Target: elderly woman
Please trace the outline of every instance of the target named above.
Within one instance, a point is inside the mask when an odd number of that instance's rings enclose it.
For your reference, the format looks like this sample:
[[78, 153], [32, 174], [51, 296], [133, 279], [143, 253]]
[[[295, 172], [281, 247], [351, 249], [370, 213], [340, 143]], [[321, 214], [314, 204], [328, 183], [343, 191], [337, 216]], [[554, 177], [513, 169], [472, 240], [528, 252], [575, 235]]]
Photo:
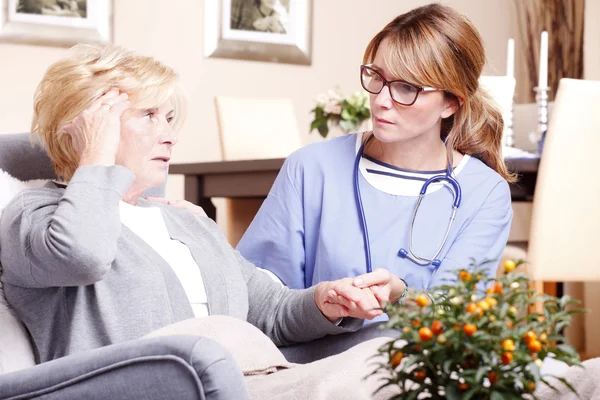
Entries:
[[404, 291], [404, 283], [391, 275], [375, 289], [355, 287], [351, 279], [322, 283], [309, 289], [291, 290], [276, 282], [233, 250], [215, 224], [197, 207], [189, 203], [162, 204], [142, 199], [143, 192], [164, 183], [172, 150], [185, 114], [185, 100], [178, 85], [178, 76], [172, 69], [148, 57], [139, 56], [117, 47], [76, 46], [71, 56], [49, 67], [36, 93], [32, 134], [43, 143], [61, 181], [52, 183], [43, 188], [23, 191], [6, 207], [0, 222], [1, 263], [4, 267], [3, 280], [7, 299], [22, 319], [32, 338], [39, 363], [82, 351], [138, 338], [178, 321], [217, 314], [233, 316], [256, 326], [278, 345], [310, 341], [327, 335], [355, 331], [367, 320], [378, 316], [381, 299], [395, 301]]

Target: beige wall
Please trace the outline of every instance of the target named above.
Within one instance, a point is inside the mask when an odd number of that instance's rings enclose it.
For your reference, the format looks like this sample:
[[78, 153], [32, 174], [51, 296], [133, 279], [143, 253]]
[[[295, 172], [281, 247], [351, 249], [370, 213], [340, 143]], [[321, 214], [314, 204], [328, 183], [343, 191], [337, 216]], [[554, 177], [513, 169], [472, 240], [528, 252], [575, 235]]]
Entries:
[[[313, 39], [313, 61], [311, 66], [302, 66], [208, 58], [203, 58], [203, 20], [204, 2], [196, 0], [116, 0], [114, 29], [116, 42], [127, 47], [156, 57], [179, 70], [190, 98], [190, 115], [174, 154], [174, 162], [208, 161], [221, 159], [213, 99], [215, 95], [233, 95], [290, 96], [294, 103], [304, 144], [320, 139], [316, 133], [308, 134], [310, 119], [309, 111], [316, 95], [337, 84], [345, 91], [359, 90], [357, 74], [363, 51], [370, 38], [396, 15], [429, 2], [421, 0], [314, 0]], [[0, 44], [0, 133], [28, 131], [30, 122], [32, 97], [36, 86], [48, 65], [66, 54], [66, 49], [7, 44]], [[450, 0], [444, 2], [466, 14], [480, 30], [486, 44], [489, 62], [485, 74], [501, 74], [505, 69], [506, 40], [512, 27], [510, 2], [505, 0]], [[174, 177], [170, 179], [169, 192], [175, 196], [182, 196], [182, 180]]]
[[600, 17], [600, 0], [586, 0], [584, 41], [584, 78], [592, 80], [600, 80], [600, 26], [598, 23], [598, 17]]

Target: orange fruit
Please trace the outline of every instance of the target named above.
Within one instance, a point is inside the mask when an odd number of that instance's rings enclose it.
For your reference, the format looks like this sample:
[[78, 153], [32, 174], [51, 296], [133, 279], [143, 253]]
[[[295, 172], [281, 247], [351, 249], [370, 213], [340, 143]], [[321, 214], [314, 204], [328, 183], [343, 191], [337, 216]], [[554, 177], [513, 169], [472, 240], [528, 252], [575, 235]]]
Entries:
[[424, 379], [426, 377], [426, 373], [423, 371], [418, 371], [414, 373], [415, 379], [420, 380]]
[[525, 343], [529, 344], [533, 341], [537, 340], [537, 336], [534, 331], [529, 331], [525, 333], [524, 338]]
[[436, 335], [440, 335], [444, 330], [444, 326], [442, 322], [438, 320], [437, 320], [432, 323], [432, 328], [431, 326], [432, 332]]
[[477, 304], [477, 305], [483, 312], [488, 311], [490, 307], [488, 303], [485, 301], [479, 301]]
[[423, 294], [419, 294], [416, 299], [417, 306], [424, 307], [428, 304], [428, 302], [429, 299], [427, 295]]
[[471, 336], [477, 331], [477, 327], [475, 325], [468, 323], [464, 325], [463, 330], [464, 332], [467, 336]]
[[474, 303], [468, 303], [466, 307], [467, 314], [468, 313], [476, 313], [477, 311], [477, 305]]
[[496, 282], [493, 287], [494, 289], [494, 293], [501, 295], [503, 294], [503, 286], [501, 282]]
[[491, 384], [495, 384], [498, 380], [498, 378], [497, 374], [493, 371], [489, 373], [488, 378]]
[[470, 281], [472, 278], [472, 274], [465, 270], [461, 270], [459, 274], [459, 279], [463, 281]]
[[403, 328], [403, 332], [406, 333], [410, 332], [410, 328], [407, 326]]
[[513, 360], [513, 354], [509, 352], [506, 352], [502, 354], [501, 360], [504, 365], [506, 365], [510, 364]]
[[393, 356], [390, 361], [391, 365], [395, 368], [399, 365], [403, 358], [403, 353], [399, 351], [393, 355]]
[[513, 325], [513, 322], [511, 321], [506, 321], [506, 323], [505, 323], [508, 328], [511, 329], [512, 329]]
[[418, 319], [416, 319], [412, 321], [412, 323], [413, 327], [417, 328], [418, 327], [421, 325], [421, 321]]
[[485, 300], [485, 301], [489, 306], [491, 308], [495, 307], [497, 304], [497, 300], [495, 298], [491, 297], [487, 297]]
[[431, 339], [433, 335], [432, 331], [430, 328], [426, 327], [423, 327], [419, 329], [419, 336], [422, 341], [427, 341]]
[[496, 293], [494, 291], [494, 289], [495, 288], [491, 287], [487, 289], [486, 292], [489, 295]]
[[516, 267], [516, 263], [512, 260], [506, 260], [504, 263], [504, 269], [505, 273], [509, 273], [513, 271]]
[[532, 340], [528, 345], [529, 351], [533, 353], [537, 353], [542, 349], [542, 345], [540, 341], [536, 340]]
[[514, 351], [515, 349], [515, 345], [513, 340], [509, 339], [505, 339], [502, 343], [502, 348], [506, 351]]
[[466, 383], [461, 383], [459, 386], [459, 390], [464, 391], [468, 390], [469, 389], [469, 385]]
[[532, 392], [535, 390], [536, 386], [535, 382], [531, 381], [530, 381], [527, 386], [529, 391]]

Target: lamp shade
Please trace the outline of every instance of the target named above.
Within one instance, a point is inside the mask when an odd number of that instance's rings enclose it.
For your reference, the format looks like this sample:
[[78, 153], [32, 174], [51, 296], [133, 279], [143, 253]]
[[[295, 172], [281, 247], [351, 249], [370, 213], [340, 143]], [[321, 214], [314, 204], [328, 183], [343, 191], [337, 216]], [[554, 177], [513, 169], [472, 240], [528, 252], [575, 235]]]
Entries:
[[597, 253], [600, 248], [600, 183], [598, 178], [600, 147], [600, 81], [561, 79], [555, 100], [541, 157], [533, 205], [528, 255], [528, 274], [535, 281], [600, 281], [600, 260]]

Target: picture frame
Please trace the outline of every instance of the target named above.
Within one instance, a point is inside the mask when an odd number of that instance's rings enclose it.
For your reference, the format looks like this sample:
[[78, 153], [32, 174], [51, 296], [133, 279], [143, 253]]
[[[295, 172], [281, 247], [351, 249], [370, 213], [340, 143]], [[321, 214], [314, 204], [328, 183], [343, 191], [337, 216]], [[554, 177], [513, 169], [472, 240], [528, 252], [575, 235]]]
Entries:
[[211, 57], [307, 65], [311, 65], [312, 59], [312, 0], [205, 0], [205, 7], [204, 56]]
[[62, 46], [71, 46], [80, 42], [109, 43], [113, 41], [113, 0], [0, 0], [0, 42], [4, 42]]

